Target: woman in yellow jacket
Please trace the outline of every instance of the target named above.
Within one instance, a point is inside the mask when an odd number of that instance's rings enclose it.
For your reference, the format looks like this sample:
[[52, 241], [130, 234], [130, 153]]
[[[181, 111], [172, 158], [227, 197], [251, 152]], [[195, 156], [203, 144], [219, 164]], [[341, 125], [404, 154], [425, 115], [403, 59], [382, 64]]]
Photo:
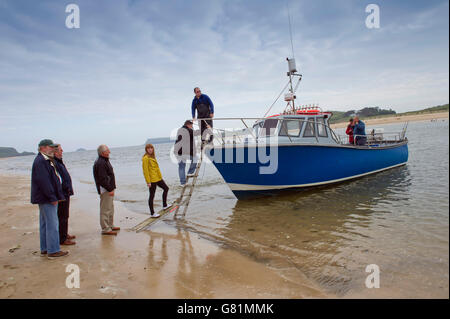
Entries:
[[162, 178], [162, 176], [156, 159], [155, 154], [154, 148], [152, 144], [146, 144], [145, 149], [145, 153], [142, 159], [143, 172], [147, 185], [149, 188], [150, 193], [148, 202], [151, 214], [151, 217], [160, 217], [160, 215], [154, 212], [153, 203], [157, 185], [163, 189], [163, 209], [168, 208], [167, 201], [168, 187]]

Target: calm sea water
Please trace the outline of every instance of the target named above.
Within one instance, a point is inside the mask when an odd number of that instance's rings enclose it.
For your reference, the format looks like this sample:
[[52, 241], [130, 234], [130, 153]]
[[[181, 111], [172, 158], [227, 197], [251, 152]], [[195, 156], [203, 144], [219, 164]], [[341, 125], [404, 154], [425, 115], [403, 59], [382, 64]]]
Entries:
[[[422, 122], [410, 123], [407, 134], [409, 141], [409, 162], [405, 166], [334, 186], [303, 192], [291, 191], [276, 197], [237, 201], [212, 164], [203, 165], [195, 191], [183, 226], [202, 237], [251, 257], [277, 271], [288, 280], [294, 280], [299, 271], [319, 284], [324, 290], [340, 296], [363, 296], [369, 293], [364, 283], [367, 275], [365, 269], [368, 264], [377, 264], [380, 269], [381, 288], [377, 291], [381, 297], [449, 297], [449, 132], [448, 119], [435, 122]], [[118, 188], [116, 199], [125, 203], [128, 208], [139, 213], [148, 214], [147, 198], [149, 193], [142, 175], [141, 162], [143, 146], [111, 149], [111, 161], [115, 169]], [[77, 194], [85, 192], [96, 193], [92, 176], [92, 165], [96, 157], [96, 151], [64, 153], [64, 158], [74, 180]], [[157, 156], [163, 176], [170, 189], [169, 198], [173, 200], [178, 196], [180, 189], [177, 174], [177, 166], [169, 160], [171, 144], [155, 144]], [[28, 175], [34, 157], [19, 157], [0, 161], [0, 171]], [[151, 230], [164, 232], [167, 227], [175, 227], [174, 221], [169, 218], [163, 223], [158, 224]], [[399, 131], [402, 124], [380, 125], [387, 131]], [[161, 205], [160, 189], [155, 197], [155, 205]]]

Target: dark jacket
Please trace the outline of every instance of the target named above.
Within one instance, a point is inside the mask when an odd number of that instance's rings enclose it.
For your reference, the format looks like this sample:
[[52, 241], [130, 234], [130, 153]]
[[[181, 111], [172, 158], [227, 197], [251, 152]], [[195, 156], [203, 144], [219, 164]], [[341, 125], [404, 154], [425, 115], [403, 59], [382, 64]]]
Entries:
[[101, 194], [100, 187], [101, 186], [107, 190], [108, 192], [112, 192], [116, 187], [115, 181], [115, 177], [112, 165], [110, 164], [109, 159], [101, 156], [99, 156], [95, 162], [93, 168], [93, 173], [98, 193]]
[[350, 144], [354, 144], [353, 130], [354, 128], [352, 124], [347, 125], [346, 134], [349, 135], [349, 142]]
[[177, 138], [175, 143], [174, 152], [175, 155], [185, 155], [194, 156], [195, 145], [195, 141], [194, 136], [200, 135], [200, 130], [194, 130], [184, 125], [177, 131]]
[[50, 160], [46, 160], [42, 154], [39, 152], [34, 161], [32, 166], [31, 187], [31, 204], [47, 204], [65, 199], [63, 192], [61, 183], [59, 178], [56, 173], [54, 165], [52, 167]]
[[366, 135], [365, 130], [365, 123], [363, 121], [359, 120], [357, 124], [354, 125], [353, 131], [353, 135], [355, 136], [360, 135], [360, 136], [364, 136]]
[[195, 113], [197, 109], [198, 117], [199, 118], [209, 118], [211, 113], [214, 113], [214, 106], [210, 98], [205, 94], [201, 94], [199, 98], [195, 97], [194, 98], [192, 102], [191, 108], [192, 114], [192, 118], [195, 118]]
[[54, 159], [56, 164], [56, 167], [59, 173], [62, 180], [62, 187], [63, 193], [66, 199], [67, 199], [74, 194], [73, 190], [71, 177], [62, 159], [59, 159], [55, 157]]

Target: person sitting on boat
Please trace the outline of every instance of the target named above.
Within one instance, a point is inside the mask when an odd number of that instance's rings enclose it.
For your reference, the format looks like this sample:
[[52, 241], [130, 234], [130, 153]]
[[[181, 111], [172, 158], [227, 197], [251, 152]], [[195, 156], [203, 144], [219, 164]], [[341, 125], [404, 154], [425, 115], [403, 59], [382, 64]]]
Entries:
[[180, 183], [181, 185], [185, 185], [186, 181], [186, 163], [189, 159], [191, 162], [188, 171], [188, 176], [194, 174], [196, 167], [197, 163], [196, 156], [196, 148], [194, 136], [200, 135], [200, 130], [193, 130], [193, 122], [189, 120], [186, 120], [183, 126], [178, 129], [176, 143], [175, 141], [174, 153], [178, 161], [178, 167]]
[[[207, 118], [209, 119], [214, 117], [214, 106], [211, 100], [208, 95], [202, 94], [200, 88], [196, 87], [194, 90], [195, 96], [192, 102], [191, 108], [192, 114], [192, 118], [195, 119], [196, 110], [199, 119]], [[199, 124], [201, 130], [202, 144], [206, 141], [211, 142], [213, 138], [212, 133], [210, 130], [213, 126], [213, 120], [201, 120]], [[207, 137], [208, 133], [210, 135], [208, 140]]]
[[349, 121], [349, 123], [346, 130], [346, 133], [349, 137], [349, 142], [350, 144], [354, 144], [353, 130], [354, 128], [353, 122], [353, 118], [350, 118]]
[[169, 188], [168, 187], [162, 178], [158, 163], [155, 156], [154, 146], [151, 144], [145, 144], [145, 153], [142, 159], [142, 163], [143, 173], [150, 193], [148, 201], [149, 206], [151, 214], [151, 217], [160, 217], [160, 215], [154, 212], [153, 202], [157, 186], [163, 189], [163, 193], [162, 197], [163, 201], [163, 210], [169, 207], [167, 204], [167, 196]]
[[365, 145], [367, 140], [365, 130], [365, 125], [363, 121], [359, 120], [359, 116], [355, 116], [353, 122], [354, 125], [353, 134], [355, 140], [355, 144], [358, 145]]

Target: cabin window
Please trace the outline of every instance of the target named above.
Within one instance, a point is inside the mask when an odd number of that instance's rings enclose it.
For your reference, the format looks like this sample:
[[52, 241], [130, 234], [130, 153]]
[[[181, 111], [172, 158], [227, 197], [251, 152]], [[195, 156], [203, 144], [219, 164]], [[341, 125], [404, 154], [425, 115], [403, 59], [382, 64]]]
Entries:
[[314, 118], [309, 118], [306, 124], [305, 130], [303, 136], [304, 137], [315, 137], [315, 131]]
[[297, 137], [299, 136], [302, 129], [303, 123], [304, 118], [301, 118], [297, 120], [284, 120], [281, 127], [279, 136], [286, 136]]
[[276, 119], [268, 119], [264, 121], [263, 129], [262, 127], [261, 134], [263, 136], [271, 136], [275, 134], [276, 128], [278, 124], [278, 120]]
[[328, 137], [328, 134], [326, 128], [325, 123], [323, 118], [318, 118], [316, 119], [317, 123], [317, 127], [318, 135], [320, 137]]

